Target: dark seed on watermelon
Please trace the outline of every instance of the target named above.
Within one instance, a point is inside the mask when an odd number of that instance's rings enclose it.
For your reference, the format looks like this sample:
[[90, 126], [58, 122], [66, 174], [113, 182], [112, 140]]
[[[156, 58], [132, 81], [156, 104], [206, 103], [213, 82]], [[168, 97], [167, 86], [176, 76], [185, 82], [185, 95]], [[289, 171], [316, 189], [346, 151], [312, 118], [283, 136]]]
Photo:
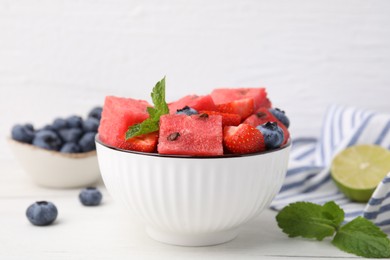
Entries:
[[168, 142], [169, 141], [173, 141], [177, 140], [180, 135], [180, 134], [179, 132], [175, 132], [171, 134], [167, 137]]
[[264, 118], [268, 115], [266, 113], [262, 112], [257, 112], [256, 115], [258, 118]]
[[206, 119], [210, 116], [206, 113], [203, 113], [198, 117], [202, 119]]

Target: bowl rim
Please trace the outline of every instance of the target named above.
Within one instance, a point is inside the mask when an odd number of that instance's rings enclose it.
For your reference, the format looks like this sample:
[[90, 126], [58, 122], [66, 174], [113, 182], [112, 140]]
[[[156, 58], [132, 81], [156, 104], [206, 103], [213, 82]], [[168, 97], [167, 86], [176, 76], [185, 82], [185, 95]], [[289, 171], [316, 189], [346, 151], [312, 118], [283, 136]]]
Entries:
[[131, 150], [127, 150], [119, 148], [104, 143], [99, 139], [99, 135], [98, 133], [95, 137], [95, 141], [96, 143], [101, 145], [106, 148], [119, 152], [132, 154], [148, 156], [153, 157], [167, 158], [188, 159], [216, 159], [235, 158], [248, 157], [252, 156], [256, 156], [273, 153], [279, 151], [284, 150], [291, 146], [292, 142], [291, 141], [291, 136], [288, 141], [285, 145], [284, 145], [276, 149], [268, 150], [260, 152], [247, 154], [228, 154], [213, 156], [201, 156], [179, 155], [174, 155], [166, 154], [152, 153], [135, 151]]
[[40, 151], [49, 155], [56, 156], [61, 158], [82, 159], [96, 156], [97, 154], [96, 150], [90, 151], [91, 152], [73, 153], [64, 153], [57, 151], [45, 149], [28, 143], [24, 143], [13, 139], [10, 137], [8, 137], [7, 140], [10, 146], [11, 145], [17, 145], [21, 147], [23, 147], [30, 150], [31, 151]]

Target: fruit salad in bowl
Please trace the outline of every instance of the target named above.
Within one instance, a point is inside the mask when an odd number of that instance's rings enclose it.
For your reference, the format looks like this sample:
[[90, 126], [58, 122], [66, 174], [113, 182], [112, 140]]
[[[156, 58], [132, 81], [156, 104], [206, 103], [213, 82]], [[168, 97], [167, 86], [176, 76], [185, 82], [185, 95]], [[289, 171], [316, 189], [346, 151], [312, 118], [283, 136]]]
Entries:
[[152, 93], [153, 105], [143, 100], [110, 96], [106, 97], [103, 109], [101, 122], [96, 140], [96, 145], [99, 165], [103, 180], [110, 194], [144, 222], [149, 236], [156, 240], [170, 244], [189, 246], [203, 246], [223, 243], [233, 239], [237, 236], [240, 226], [257, 216], [261, 211], [267, 207], [282, 185], [287, 166], [291, 143], [288, 130], [289, 120], [282, 110], [273, 108], [264, 88], [215, 89], [207, 96], [190, 95], [171, 103], [165, 103], [165, 78], [157, 83]]
[[102, 107], [95, 107], [90, 111], [85, 119], [77, 115], [73, 115], [66, 118], [56, 118], [52, 123], [37, 129], [31, 124], [18, 124], [13, 126], [9, 140], [9, 144], [14, 155], [24, 169], [31, 177], [34, 182], [39, 185], [51, 188], [72, 188], [90, 185], [100, 180], [100, 174], [97, 161], [95, 139], [100, 122]]

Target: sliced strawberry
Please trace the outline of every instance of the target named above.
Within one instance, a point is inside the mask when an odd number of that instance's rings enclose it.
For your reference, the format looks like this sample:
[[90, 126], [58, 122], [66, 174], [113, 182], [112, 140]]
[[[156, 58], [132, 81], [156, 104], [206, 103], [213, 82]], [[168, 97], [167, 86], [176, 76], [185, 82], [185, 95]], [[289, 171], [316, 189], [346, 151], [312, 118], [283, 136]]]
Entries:
[[155, 152], [157, 148], [158, 138], [158, 132], [154, 132], [152, 133], [146, 134], [134, 137], [127, 140], [123, 139], [124, 141], [118, 145], [118, 149], [119, 148], [127, 150], [131, 150], [143, 152]]
[[260, 131], [254, 127], [248, 124], [241, 124], [238, 126], [228, 126], [224, 127], [224, 146], [227, 151], [236, 154], [242, 154], [253, 153], [263, 151], [267, 148], [265, 148], [264, 138]]
[[282, 128], [284, 135], [284, 140], [282, 144], [283, 145], [287, 143], [290, 137], [289, 131], [288, 130], [285, 126], [285, 125], [280, 122], [271, 112], [269, 112], [268, 108], [260, 108], [257, 112], [245, 119], [243, 123], [248, 124], [255, 127], [259, 125], [264, 124], [268, 122], [277, 122], [280, 127]]
[[246, 119], [249, 116], [253, 113], [254, 109], [254, 103], [253, 98], [248, 98], [246, 99], [236, 100], [228, 103], [220, 104], [217, 105], [217, 110], [220, 112], [225, 113], [238, 114], [240, 115], [242, 120]]
[[241, 116], [237, 114], [225, 113], [214, 111], [210, 111], [204, 110], [206, 111], [200, 111], [199, 114], [201, 114], [205, 113], [209, 115], [221, 115], [222, 117], [222, 127], [227, 126], [237, 126], [240, 124], [241, 120]]

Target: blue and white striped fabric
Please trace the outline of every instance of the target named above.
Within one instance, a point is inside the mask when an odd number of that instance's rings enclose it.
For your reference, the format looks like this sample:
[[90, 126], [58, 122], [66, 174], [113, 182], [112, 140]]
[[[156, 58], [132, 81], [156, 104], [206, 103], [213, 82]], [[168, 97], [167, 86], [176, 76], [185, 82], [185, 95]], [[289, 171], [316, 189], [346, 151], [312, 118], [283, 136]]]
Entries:
[[271, 209], [280, 210], [290, 203], [298, 201], [307, 201], [322, 204], [328, 201], [334, 201], [343, 208], [346, 214], [345, 219], [349, 221], [358, 216], [363, 216], [385, 229], [390, 228], [390, 174], [383, 180], [374, 193], [371, 199], [368, 203], [359, 203], [353, 202], [348, 199], [340, 192], [331, 179], [329, 168], [333, 157], [339, 152], [349, 146], [360, 144], [375, 144], [390, 149], [390, 115], [382, 114], [355, 108], [339, 106], [334, 105], [329, 108], [325, 116], [320, 140], [309, 138], [299, 138], [293, 141], [293, 147], [291, 154], [289, 166], [285, 180], [280, 192], [273, 201], [271, 205]]

